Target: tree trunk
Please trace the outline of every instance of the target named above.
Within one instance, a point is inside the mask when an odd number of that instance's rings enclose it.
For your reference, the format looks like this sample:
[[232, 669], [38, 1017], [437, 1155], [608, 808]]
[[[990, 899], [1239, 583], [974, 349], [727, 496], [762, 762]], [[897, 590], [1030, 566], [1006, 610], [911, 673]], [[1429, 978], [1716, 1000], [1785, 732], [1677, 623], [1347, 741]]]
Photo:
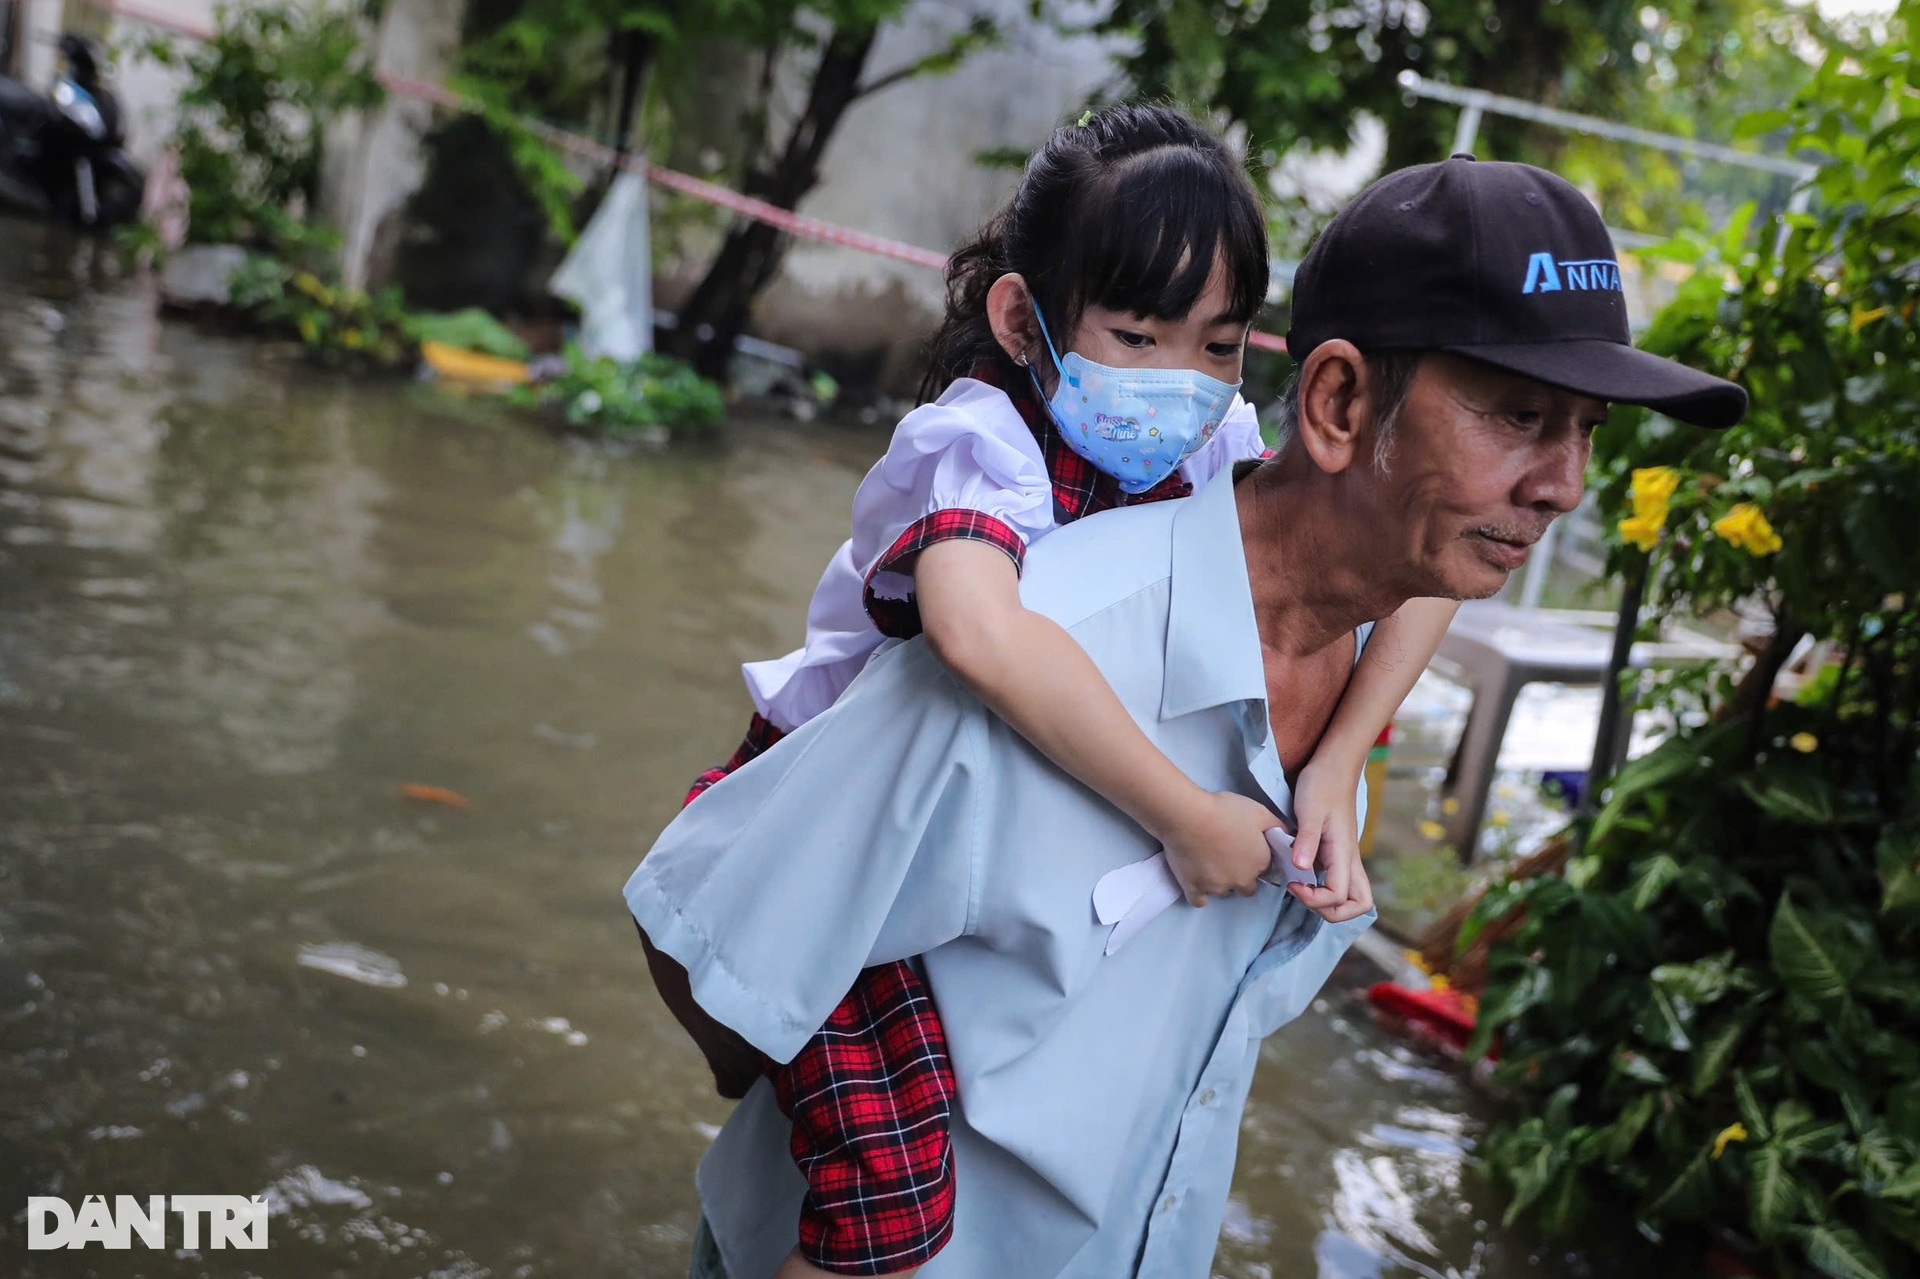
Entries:
[[615, 128], [615, 147], [617, 157], [623, 159], [631, 153], [633, 128], [641, 89], [650, 71], [657, 48], [657, 38], [647, 31], [634, 30], [621, 33], [618, 39], [622, 76]]
[[[753, 301], [774, 277], [787, 246], [787, 237], [764, 222], [738, 219], [706, 274], [680, 312], [678, 325], [665, 346], [669, 352], [692, 363], [701, 374], [716, 379], [723, 377], [736, 339], [744, 331]], [[819, 182], [818, 164], [846, 109], [860, 96], [860, 81], [877, 34], [876, 27], [852, 28], [836, 27], [813, 76], [805, 108], [792, 126], [780, 155], [770, 164], [757, 164], [742, 184], [745, 193], [789, 211]]]

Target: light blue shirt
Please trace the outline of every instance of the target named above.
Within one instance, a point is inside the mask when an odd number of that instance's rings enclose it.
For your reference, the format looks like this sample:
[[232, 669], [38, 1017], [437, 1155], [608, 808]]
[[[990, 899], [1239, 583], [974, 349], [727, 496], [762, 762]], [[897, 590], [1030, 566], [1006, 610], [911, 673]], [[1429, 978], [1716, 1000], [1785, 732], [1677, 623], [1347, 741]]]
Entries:
[[[1156, 854], [1159, 846], [1120, 812], [1049, 763], [959, 686], [920, 641], [884, 647], [834, 706], [700, 798], [669, 826], [625, 888], [628, 904], [655, 944], [685, 965], [701, 1006], [775, 1058], [789, 1060], [826, 1019], [863, 967], [918, 955], [946, 1029], [960, 1095], [953, 1121], [957, 1202], [952, 1242], [920, 1271], [923, 1278], [1207, 1276], [1229, 1194], [1241, 1115], [1263, 1038], [1300, 1014], [1370, 917], [1327, 925], [1277, 888], [1166, 911], [1111, 956], [1090, 900], [1102, 874]], [[1021, 586], [1026, 606], [1060, 621], [1085, 648], [1150, 738], [1201, 786], [1258, 797], [1291, 818], [1291, 795], [1271, 739], [1263, 664], [1232, 482], [1219, 481], [1191, 499], [1114, 511], [1060, 530], [1033, 546]], [[700, 1198], [733, 1279], [765, 1279], [794, 1245], [803, 1183], [788, 1154], [789, 1125], [763, 1078], [736, 1109], [699, 1168]]]

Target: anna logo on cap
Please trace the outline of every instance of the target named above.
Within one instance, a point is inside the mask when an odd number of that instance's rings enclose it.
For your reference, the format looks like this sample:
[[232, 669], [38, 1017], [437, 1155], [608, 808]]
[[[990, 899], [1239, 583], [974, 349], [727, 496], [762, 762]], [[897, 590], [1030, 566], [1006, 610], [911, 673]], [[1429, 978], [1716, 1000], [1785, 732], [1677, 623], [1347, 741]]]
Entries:
[[1623, 291], [1617, 262], [1611, 259], [1558, 262], [1549, 251], [1530, 255], [1522, 295], [1565, 290], [1574, 291], [1606, 290]]

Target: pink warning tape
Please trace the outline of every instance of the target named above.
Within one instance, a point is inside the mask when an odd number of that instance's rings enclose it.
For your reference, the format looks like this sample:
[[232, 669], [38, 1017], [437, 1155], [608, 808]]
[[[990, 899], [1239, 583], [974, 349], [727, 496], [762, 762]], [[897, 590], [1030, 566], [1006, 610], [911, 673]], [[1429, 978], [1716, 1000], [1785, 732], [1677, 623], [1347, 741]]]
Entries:
[[[615, 165], [641, 175], [654, 184], [772, 226], [796, 237], [835, 245], [943, 272], [950, 255], [792, 212], [688, 174], [660, 166], [631, 155], [623, 156], [596, 140], [536, 121], [525, 121], [527, 129], [553, 146], [603, 165]], [[215, 29], [126, 0], [86, 0], [93, 8], [158, 29], [201, 41], [212, 39]], [[394, 95], [457, 110], [470, 109], [470, 104], [444, 86], [383, 72], [376, 77]], [[1257, 330], [1249, 334], [1249, 345], [1258, 349], [1284, 352], [1283, 339]]]

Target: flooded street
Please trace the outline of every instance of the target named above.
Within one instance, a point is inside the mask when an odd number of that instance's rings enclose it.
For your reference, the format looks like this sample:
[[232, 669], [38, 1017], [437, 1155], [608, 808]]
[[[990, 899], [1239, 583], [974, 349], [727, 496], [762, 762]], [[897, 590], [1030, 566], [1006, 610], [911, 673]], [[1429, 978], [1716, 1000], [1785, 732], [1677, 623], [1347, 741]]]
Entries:
[[[730, 752], [749, 710], [736, 665], [783, 651], [800, 637], [806, 600], [882, 435], [736, 422], [722, 446], [624, 454], [557, 438], [503, 410], [424, 386], [326, 376], [252, 342], [157, 320], [147, 286], [116, 275], [103, 248], [0, 220], [0, 1251], [8, 1274], [665, 1278], [683, 1275], [696, 1212], [691, 1171], [725, 1113], [694, 1050], [654, 997], [618, 890], [696, 772]], [[1459, 1081], [1372, 1026], [1359, 993], [1378, 974], [1352, 957], [1314, 1014], [1269, 1043], [1250, 1107], [1217, 1272], [1237, 1278], [1616, 1274], [1499, 1231], [1499, 1205], [1472, 1163], [1482, 1104]], [[270, 1252], [26, 1252], [26, 1195], [266, 1193], [273, 1205]]]

